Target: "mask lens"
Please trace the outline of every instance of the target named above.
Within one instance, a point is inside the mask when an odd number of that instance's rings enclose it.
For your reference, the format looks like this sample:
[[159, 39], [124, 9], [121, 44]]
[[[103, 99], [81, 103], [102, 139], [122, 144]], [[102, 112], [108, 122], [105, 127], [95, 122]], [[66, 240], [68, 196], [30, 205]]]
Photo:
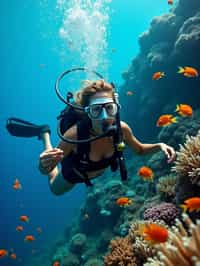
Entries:
[[108, 115], [111, 116], [115, 116], [117, 112], [117, 105], [114, 103], [107, 103], [106, 105], [105, 103], [105, 108]]
[[102, 110], [102, 105], [94, 104], [95, 105], [91, 105], [90, 108], [89, 112], [90, 112], [91, 117], [96, 118], [99, 116]]

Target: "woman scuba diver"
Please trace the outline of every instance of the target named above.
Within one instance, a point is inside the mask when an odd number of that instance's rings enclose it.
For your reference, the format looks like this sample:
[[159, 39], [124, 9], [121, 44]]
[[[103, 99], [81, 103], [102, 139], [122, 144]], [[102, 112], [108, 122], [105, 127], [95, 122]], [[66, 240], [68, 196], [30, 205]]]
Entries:
[[[138, 154], [144, 154], [157, 152], [161, 150], [165, 153], [169, 164], [175, 159], [175, 152], [173, 148], [163, 143], [148, 144], [140, 142], [133, 134], [131, 129], [128, 124], [118, 119], [117, 121], [117, 115], [119, 115], [119, 104], [116, 102], [113, 84], [106, 82], [101, 78], [89, 84], [76, 93], [75, 103], [79, 106], [81, 106], [84, 111], [83, 119], [79, 120], [66, 129], [62, 130], [62, 138], [55, 148], [52, 147], [49, 128], [45, 125], [40, 127], [38, 138], [42, 140], [44, 146], [44, 150], [39, 157], [39, 169], [41, 173], [49, 177], [49, 185], [52, 192], [56, 195], [61, 195], [70, 190], [78, 183], [84, 183], [88, 186], [92, 185], [91, 179], [98, 177], [110, 166], [112, 171], [115, 171], [117, 167], [117, 159], [120, 166], [121, 173], [124, 171], [123, 166], [123, 158], [120, 145], [116, 146], [116, 131], [116, 124], [119, 123], [117, 127], [120, 131], [121, 135], [121, 139], [120, 143], [126, 143], [132, 150]], [[9, 129], [9, 122], [7, 128], [11, 134], [16, 136], [12, 130], [12, 125]], [[83, 141], [86, 139], [92, 139], [92, 141]], [[57, 166], [61, 163], [61, 169]], [[121, 178], [125, 180], [126, 176]], [[72, 141], [64, 141], [69, 139]]]

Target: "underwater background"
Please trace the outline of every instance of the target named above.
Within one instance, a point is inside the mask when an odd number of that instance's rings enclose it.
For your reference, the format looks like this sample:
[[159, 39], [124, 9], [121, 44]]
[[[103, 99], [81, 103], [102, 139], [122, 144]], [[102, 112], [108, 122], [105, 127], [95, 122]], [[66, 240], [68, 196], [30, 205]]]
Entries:
[[[1, 68], [1, 88], [0, 92], [1, 102], [0, 129], [1, 157], [0, 210], [0, 249], [8, 250], [8, 256], [0, 258], [0, 265], [5, 266], [19, 265], [23, 266], [52, 265], [57, 262], [64, 266], [131, 265], [167, 265], [166, 261], [160, 264], [156, 249], [136, 237], [133, 222], [150, 219], [159, 220], [171, 228], [177, 218], [181, 219], [181, 210], [179, 206], [188, 198], [200, 196], [200, 114], [200, 77], [187, 77], [178, 72], [178, 67], [190, 66], [200, 71], [200, 0], [174, 0], [172, 4], [165, 0], [154, 1], [146, 0], [52, 0], [34, 0], [7, 1], [3, 0], [0, 4], [1, 38], [0, 48]], [[94, 181], [95, 187], [89, 189], [82, 185], [78, 185], [71, 191], [60, 197], [54, 195], [49, 191], [47, 177], [40, 174], [38, 167], [39, 154], [43, 151], [42, 143], [36, 138], [17, 138], [10, 135], [6, 129], [6, 120], [10, 117], [17, 117], [38, 124], [48, 124], [51, 129], [51, 137], [54, 148], [59, 140], [56, 130], [57, 126], [57, 116], [65, 106], [57, 97], [54, 89], [55, 81], [61, 72], [75, 67], [88, 67], [102, 74], [106, 80], [114, 82], [119, 92], [121, 108], [121, 118], [130, 125], [135, 136], [142, 142], [147, 143], [164, 142], [172, 146], [179, 152], [175, 163], [168, 165], [163, 154], [159, 152], [145, 156], [138, 156], [127, 148], [125, 154], [129, 178], [126, 184], [121, 183], [119, 171], [114, 173], [109, 170], [101, 177]], [[74, 74], [62, 84], [63, 96], [69, 90], [74, 92], [78, 89], [82, 79], [91, 78], [87, 73], [82, 76]], [[195, 265], [200, 259], [196, 242], [194, 240], [192, 255], [180, 255], [178, 264], [175, 258], [172, 265], [187, 265], [180, 261], [181, 256], [188, 260], [189, 265]], [[162, 114], [172, 114], [178, 117], [178, 122], [162, 128], [156, 127], [156, 122]], [[137, 170], [144, 165], [148, 165], [154, 172], [153, 182], [145, 181], [137, 175]], [[187, 104], [193, 107], [193, 117], [178, 116], [175, 112], [176, 104]], [[133, 204], [124, 208], [117, 207], [115, 200], [125, 196], [133, 200]], [[193, 223], [192, 227], [200, 233], [196, 220], [200, 218], [198, 212], [189, 212], [191, 220], [187, 223], [187, 228]], [[112, 253], [109, 248], [110, 240], [120, 237], [116, 242], [115, 247], [119, 247], [119, 251]], [[157, 80], [152, 79], [153, 74], [158, 71], [165, 72], [165, 76]], [[35, 241], [29, 243], [24, 241], [25, 234], [35, 235]], [[20, 181], [22, 189], [18, 190], [13, 189], [13, 184], [16, 178]], [[18, 219], [22, 215], [27, 215], [30, 219], [28, 223], [23, 223]], [[16, 231], [18, 225], [24, 225], [24, 231], [20, 232]], [[188, 241], [193, 239], [193, 232], [187, 235]], [[10, 257], [11, 253], [16, 253], [16, 260]], [[147, 262], [148, 258], [153, 258], [151, 262]], [[174, 242], [174, 247], [179, 248]], [[189, 257], [195, 257], [194, 261]]]

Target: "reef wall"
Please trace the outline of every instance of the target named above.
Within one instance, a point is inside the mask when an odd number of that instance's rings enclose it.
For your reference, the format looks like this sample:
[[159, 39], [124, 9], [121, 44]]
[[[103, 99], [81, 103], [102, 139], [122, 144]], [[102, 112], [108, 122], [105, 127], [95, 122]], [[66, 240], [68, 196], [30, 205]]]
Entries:
[[[182, 75], [178, 74], [178, 66], [191, 66], [200, 70], [200, 0], [179, 0], [176, 6], [171, 9], [169, 13], [152, 19], [149, 29], [139, 36], [140, 52], [132, 61], [127, 71], [122, 74], [125, 83], [121, 87], [121, 93], [120, 97], [122, 105], [122, 118], [126, 120], [130, 124], [133, 129], [135, 134], [143, 137], [143, 140], [150, 139], [159, 131], [156, 127], [156, 121], [161, 114], [174, 112], [176, 104], [185, 103], [190, 104], [194, 110], [200, 107], [200, 91], [199, 87], [200, 83], [199, 77], [193, 78], [188, 78]], [[166, 75], [162, 78], [158, 80], [152, 80], [152, 74], [158, 71], [163, 71]], [[125, 92], [132, 89], [134, 93], [131, 97], [127, 97]]]

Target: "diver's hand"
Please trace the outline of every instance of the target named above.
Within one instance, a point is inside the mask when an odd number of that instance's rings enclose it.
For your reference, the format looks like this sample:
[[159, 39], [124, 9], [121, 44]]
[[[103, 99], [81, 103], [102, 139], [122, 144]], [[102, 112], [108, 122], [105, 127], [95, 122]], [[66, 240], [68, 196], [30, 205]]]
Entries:
[[164, 152], [167, 157], [167, 162], [170, 163], [175, 160], [176, 156], [176, 153], [174, 149], [172, 148], [174, 147], [168, 146], [168, 145], [164, 143], [160, 143], [160, 149]]
[[64, 151], [58, 148], [54, 148], [52, 149], [46, 150], [40, 154], [39, 159], [39, 169], [41, 173], [45, 175], [51, 172], [56, 166], [62, 160], [64, 156]]

